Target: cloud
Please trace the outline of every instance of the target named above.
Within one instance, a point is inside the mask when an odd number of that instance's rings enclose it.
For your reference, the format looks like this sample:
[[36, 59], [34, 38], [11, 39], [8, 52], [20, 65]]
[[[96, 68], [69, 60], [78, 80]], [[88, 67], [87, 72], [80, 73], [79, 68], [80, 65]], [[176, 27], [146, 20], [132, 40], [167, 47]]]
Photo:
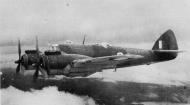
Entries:
[[95, 105], [95, 103], [93, 99], [86, 96], [82, 97], [83, 96], [79, 96], [72, 94], [63, 92], [59, 92], [56, 87], [46, 87], [41, 90], [33, 90], [30, 92], [25, 92], [17, 89], [11, 86], [5, 89], [1, 89], [1, 104], [4, 105]]

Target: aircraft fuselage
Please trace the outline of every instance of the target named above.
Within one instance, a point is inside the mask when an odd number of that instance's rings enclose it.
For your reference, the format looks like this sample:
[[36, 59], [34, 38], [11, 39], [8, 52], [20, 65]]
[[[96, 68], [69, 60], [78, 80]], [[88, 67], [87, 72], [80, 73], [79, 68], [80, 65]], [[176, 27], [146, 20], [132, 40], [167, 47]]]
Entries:
[[82, 45], [66, 44], [64, 45], [59, 45], [60, 52], [61, 51], [62, 51], [66, 53], [86, 55], [91, 57], [95, 57], [110, 56], [120, 54], [118, 53], [127, 54], [141, 55], [144, 57], [138, 59], [127, 61], [127, 60], [117, 65], [118, 68], [125, 67], [140, 65], [145, 64], [150, 64], [158, 62], [170, 60], [175, 58], [177, 56], [173, 56], [173, 58], [170, 54], [166, 53], [165, 54], [163, 53], [161, 54], [160, 52], [159, 54], [155, 52], [152, 50], [139, 49], [131, 48], [126, 48], [114, 46], [103, 46], [95, 44], [96, 45]]

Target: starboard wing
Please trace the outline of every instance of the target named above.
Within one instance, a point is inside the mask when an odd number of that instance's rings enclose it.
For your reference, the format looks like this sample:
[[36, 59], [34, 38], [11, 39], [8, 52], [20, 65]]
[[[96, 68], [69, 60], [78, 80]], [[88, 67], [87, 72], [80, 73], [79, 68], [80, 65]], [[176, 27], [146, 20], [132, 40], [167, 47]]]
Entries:
[[126, 55], [119, 55], [107, 56], [101, 57], [91, 58], [81, 59], [75, 60], [73, 61], [73, 65], [71, 65], [75, 68], [81, 68], [85, 67], [83, 68], [90, 67], [96, 67], [104, 69], [107, 68], [113, 68], [119, 63], [123, 61], [132, 60], [142, 58], [144, 57], [140, 55], [128, 54], [124, 54]]

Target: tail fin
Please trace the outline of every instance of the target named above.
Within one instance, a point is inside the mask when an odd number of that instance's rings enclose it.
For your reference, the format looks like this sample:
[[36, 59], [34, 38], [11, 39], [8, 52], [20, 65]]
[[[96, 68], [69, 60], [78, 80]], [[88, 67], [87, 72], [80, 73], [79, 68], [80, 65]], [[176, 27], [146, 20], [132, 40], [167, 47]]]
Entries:
[[155, 43], [152, 49], [154, 52], [156, 56], [157, 54], [157, 60], [170, 60], [176, 58], [178, 54], [181, 51], [178, 51], [178, 47], [176, 38], [173, 31], [172, 30], [168, 30], [164, 33], [160, 36], [160, 37]]
[[160, 36], [160, 37], [155, 43], [152, 49], [153, 50], [178, 50], [178, 47], [176, 38], [173, 31], [169, 29], [170, 30], [168, 30]]

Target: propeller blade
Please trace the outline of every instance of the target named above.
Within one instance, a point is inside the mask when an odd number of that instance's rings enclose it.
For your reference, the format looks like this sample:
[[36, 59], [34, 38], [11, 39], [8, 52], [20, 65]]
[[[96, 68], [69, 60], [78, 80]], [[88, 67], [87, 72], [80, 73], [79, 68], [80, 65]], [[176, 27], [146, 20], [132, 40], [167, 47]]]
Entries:
[[33, 76], [33, 81], [35, 82], [37, 79], [39, 75], [39, 66], [37, 64], [36, 70]]
[[38, 37], [36, 35], [36, 48], [37, 54], [39, 57], [39, 50], [38, 41]]
[[40, 59], [39, 50], [38, 41], [38, 37], [36, 35], [36, 53], [37, 57], [36, 66], [36, 70], [33, 76], [33, 78], [34, 82], [35, 82], [39, 75]]
[[18, 39], [18, 48], [19, 60], [21, 59], [21, 48], [20, 39]]
[[21, 69], [21, 45], [19, 37], [18, 40], [18, 50], [19, 60], [15, 61], [15, 63], [19, 63], [18, 64], [16, 68], [16, 73], [19, 73]]
[[86, 36], [85, 34], [83, 40], [83, 44], [84, 46]]
[[46, 70], [40, 67], [39, 71], [42, 73], [43, 78], [46, 78], [44, 79], [48, 78], [48, 75]]
[[38, 45], [38, 37], [36, 35], [36, 50], [38, 51], [39, 50]]
[[20, 63], [19, 63], [16, 68], [16, 73], [19, 73], [20, 69], [21, 71]]

